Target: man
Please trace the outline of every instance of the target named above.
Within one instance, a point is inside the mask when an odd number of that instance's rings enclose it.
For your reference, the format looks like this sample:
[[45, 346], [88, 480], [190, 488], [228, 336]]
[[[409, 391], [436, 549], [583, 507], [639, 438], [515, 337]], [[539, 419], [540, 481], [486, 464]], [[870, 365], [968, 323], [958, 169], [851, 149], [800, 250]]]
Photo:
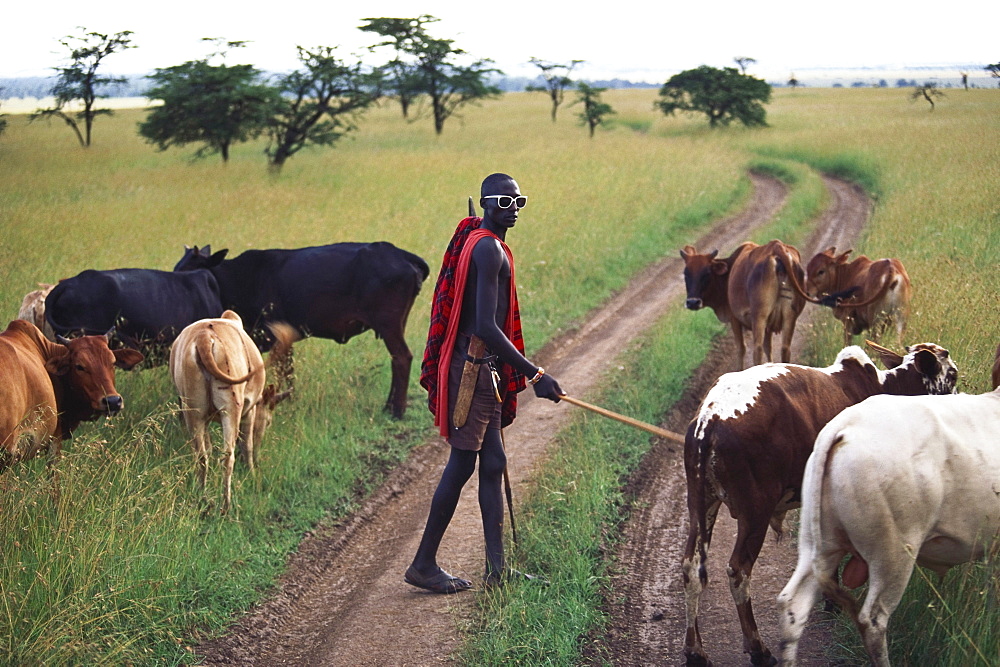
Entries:
[[430, 330], [419, 382], [429, 391], [430, 408], [440, 431], [451, 446], [450, 457], [434, 495], [422, 540], [404, 578], [407, 583], [437, 593], [455, 593], [472, 588], [471, 582], [445, 572], [436, 562], [437, 550], [455, 510], [464, 486], [479, 464], [479, 501], [482, 517], [486, 551], [485, 584], [495, 584], [516, 573], [505, 566], [503, 543], [503, 497], [501, 485], [507, 462], [500, 429], [510, 423], [516, 414], [516, 394], [531, 383], [537, 396], [558, 402], [563, 393], [555, 379], [524, 357], [514, 276], [513, 256], [505, 243], [506, 232], [514, 227], [526, 201], [513, 177], [499, 173], [488, 176], [482, 183], [480, 205], [484, 211], [483, 218], [469, 217], [460, 223], [446, 252], [435, 290]]

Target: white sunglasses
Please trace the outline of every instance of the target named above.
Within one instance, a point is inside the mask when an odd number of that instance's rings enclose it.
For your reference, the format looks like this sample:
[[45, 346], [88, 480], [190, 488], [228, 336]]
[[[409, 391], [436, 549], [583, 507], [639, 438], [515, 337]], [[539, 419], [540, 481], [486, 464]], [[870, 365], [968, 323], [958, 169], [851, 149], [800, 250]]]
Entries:
[[523, 195], [516, 196], [516, 197], [508, 195], [490, 195], [488, 196], [484, 196], [483, 199], [496, 199], [498, 207], [502, 209], [508, 209], [511, 205], [516, 203], [517, 208], [525, 208], [527, 197]]

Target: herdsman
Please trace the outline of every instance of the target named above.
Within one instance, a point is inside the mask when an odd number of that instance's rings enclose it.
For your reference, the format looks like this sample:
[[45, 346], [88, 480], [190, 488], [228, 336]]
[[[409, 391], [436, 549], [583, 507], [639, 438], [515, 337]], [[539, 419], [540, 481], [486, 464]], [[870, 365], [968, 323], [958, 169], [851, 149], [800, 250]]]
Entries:
[[418, 552], [403, 578], [409, 584], [438, 593], [454, 593], [472, 588], [471, 581], [446, 573], [436, 562], [437, 551], [458, 503], [462, 489], [479, 464], [479, 498], [485, 541], [486, 560], [484, 584], [497, 584], [515, 572], [505, 566], [503, 543], [503, 496], [501, 485], [507, 460], [500, 430], [515, 418], [517, 393], [531, 383], [537, 396], [559, 402], [562, 392], [555, 379], [525, 357], [515, 285], [513, 256], [505, 242], [506, 233], [513, 228], [526, 201], [513, 177], [495, 172], [482, 182], [480, 203], [484, 216], [462, 219], [446, 250], [433, 299], [430, 329], [419, 381], [429, 392], [429, 405], [440, 431], [452, 448], [434, 496]]

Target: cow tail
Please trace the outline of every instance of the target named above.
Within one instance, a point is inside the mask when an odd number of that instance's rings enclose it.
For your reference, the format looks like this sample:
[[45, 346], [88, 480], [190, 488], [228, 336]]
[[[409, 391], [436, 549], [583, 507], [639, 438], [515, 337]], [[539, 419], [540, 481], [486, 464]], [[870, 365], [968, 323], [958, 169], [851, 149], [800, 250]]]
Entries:
[[[843, 431], [834, 431], [828, 432], [825, 428], [818, 437], [812, 454], [807, 465], [802, 485], [802, 493], [803, 501], [808, 497], [812, 499], [811, 503], [802, 502], [801, 526], [813, 549], [810, 558], [815, 559], [816, 551], [824, 540], [822, 528], [823, 483], [826, 476], [833, 452], [844, 443]], [[859, 610], [857, 600], [840, 584], [835, 570], [832, 577], [818, 568], [814, 560], [813, 572], [824, 595], [835, 602], [857, 623]], [[800, 550], [803, 543], [800, 539]]]
[[202, 368], [219, 381], [232, 385], [246, 382], [255, 373], [251, 368], [245, 375], [235, 378], [230, 376], [217, 366], [213, 352], [213, 337], [205, 332], [200, 332], [195, 341], [195, 350], [198, 361]]
[[778, 273], [780, 274], [783, 270], [794, 290], [803, 298], [807, 301], [816, 304], [820, 304], [821, 300], [809, 297], [799, 281], [799, 276], [796, 270], [800, 265], [798, 262], [794, 261], [787, 251], [782, 251], [776, 255]]

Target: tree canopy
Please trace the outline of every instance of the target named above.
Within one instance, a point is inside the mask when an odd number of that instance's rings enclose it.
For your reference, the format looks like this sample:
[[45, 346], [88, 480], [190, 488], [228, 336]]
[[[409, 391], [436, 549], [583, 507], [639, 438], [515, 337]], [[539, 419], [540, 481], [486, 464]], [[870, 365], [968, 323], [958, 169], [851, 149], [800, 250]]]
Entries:
[[[261, 72], [251, 65], [212, 65], [209, 58], [191, 61], [171, 67], [158, 69], [149, 77], [155, 84], [147, 94], [148, 99], [162, 99], [162, 104], [151, 109], [145, 121], [139, 124], [139, 133], [161, 150], [190, 143], [204, 143], [194, 156], [201, 157], [219, 152], [224, 162], [228, 161], [231, 145], [260, 136], [267, 129], [280, 101], [278, 91], [264, 80]], [[240, 46], [241, 42], [229, 42], [227, 46]]]
[[356, 117], [377, 100], [381, 93], [378, 84], [378, 75], [364, 72], [361, 62], [350, 65], [338, 59], [335, 54], [335, 47], [318, 47], [311, 49], [297, 47], [302, 68], [278, 78], [277, 85], [279, 96], [267, 130], [270, 142], [266, 152], [273, 170], [279, 171], [287, 159], [303, 148], [310, 145], [322, 146], [331, 145], [345, 134], [356, 129]]
[[363, 19], [369, 22], [361, 28], [384, 36], [388, 39], [372, 47], [391, 45], [396, 49], [398, 63], [390, 62], [388, 66], [398, 96], [406, 95], [410, 101], [426, 96], [436, 133], [441, 134], [446, 120], [465, 105], [501, 95], [498, 87], [487, 83], [488, 76], [502, 72], [490, 66], [493, 61], [489, 59], [477, 59], [467, 64], [460, 64], [468, 54], [463, 50], [454, 46], [454, 40], [431, 37], [425, 29], [426, 25], [440, 20], [428, 14], [415, 18], [391, 18]]
[[540, 69], [545, 82], [544, 86], [527, 85], [526, 91], [533, 92], [546, 92], [550, 97], [552, 103], [551, 114], [552, 121], [556, 122], [558, 108], [564, 99], [565, 90], [573, 84], [569, 76], [574, 68], [585, 61], [581, 60], [573, 60], [568, 63], [558, 63], [542, 60], [536, 57], [531, 57], [529, 62]]
[[[59, 42], [71, 51], [68, 66], [55, 68], [58, 73], [51, 93], [55, 99], [53, 107], [36, 110], [30, 117], [32, 121], [40, 118], [57, 117], [65, 121], [74, 132], [82, 147], [91, 146], [93, 122], [97, 115], [112, 115], [111, 109], [99, 109], [95, 106], [97, 99], [109, 96], [100, 90], [108, 85], [126, 82], [126, 78], [102, 76], [97, 73], [103, 60], [114, 53], [129, 48], [134, 48], [131, 44], [132, 31], [124, 31], [112, 35], [85, 31], [82, 36], [67, 36]], [[76, 101], [82, 102], [83, 109], [74, 114], [68, 113], [66, 107]], [[81, 121], [84, 127], [81, 133], [80, 125]]]
[[578, 115], [581, 123], [589, 128], [590, 137], [593, 138], [597, 126], [605, 122], [605, 117], [615, 113], [611, 106], [601, 100], [600, 96], [607, 88], [593, 87], [583, 82], [579, 82], [577, 86], [577, 98], [572, 104], [583, 104], [583, 110]]
[[702, 65], [695, 69], [683, 71], [673, 76], [664, 84], [659, 93], [660, 99], [653, 104], [667, 115], [673, 115], [676, 111], [702, 113], [707, 116], [711, 127], [728, 124], [735, 119], [748, 127], [767, 126], [764, 104], [770, 101], [772, 87], [763, 80], [744, 74], [734, 68], [728, 67], [720, 69]]

